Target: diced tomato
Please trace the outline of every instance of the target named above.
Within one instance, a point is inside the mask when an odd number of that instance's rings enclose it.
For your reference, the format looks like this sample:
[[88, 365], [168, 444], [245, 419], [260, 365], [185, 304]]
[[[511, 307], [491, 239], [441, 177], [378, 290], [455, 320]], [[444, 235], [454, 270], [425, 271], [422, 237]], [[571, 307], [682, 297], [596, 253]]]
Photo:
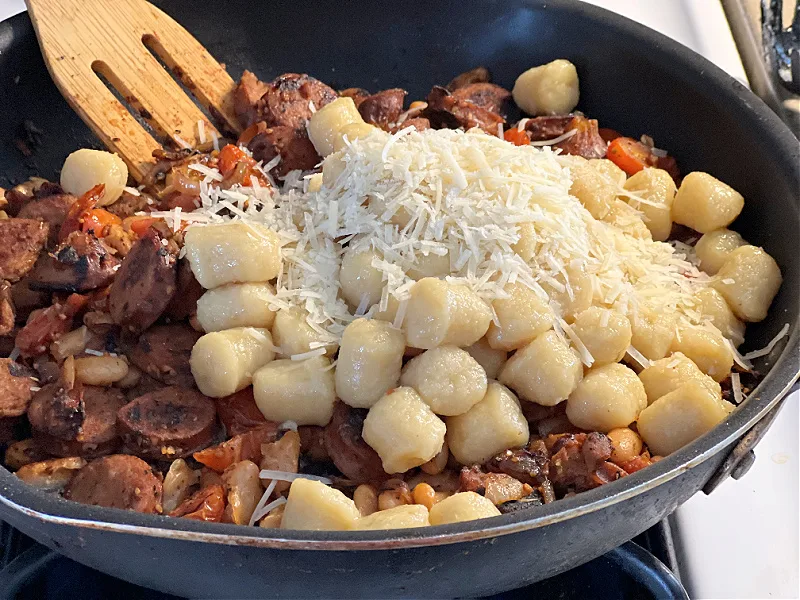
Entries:
[[218, 158], [218, 168], [221, 174], [225, 176], [231, 173], [240, 161], [244, 160], [249, 158], [243, 150], [237, 146], [230, 144], [228, 144], [221, 149]]
[[641, 455], [637, 456], [630, 460], [620, 464], [619, 466], [623, 468], [627, 473], [631, 474], [648, 466], [653, 462], [648, 453], [644, 453]]
[[94, 208], [99, 200], [103, 196], [105, 188], [105, 184], [99, 184], [86, 192], [71, 206], [59, 232], [59, 239], [63, 241], [73, 232], [81, 229], [83, 221], [88, 213]]
[[144, 217], [138, 218], [138, 217], [129, 221], [128, 221], [130, 229], [137, 237], [141, 237], [158, 219], [154, 217]]
[[96, 208], [88, 211], [83, 218], [82, 231], [87, 232], [92, 232], [97, 237], [103, 237], [108, 234], [108, 228], [112, 225], [122, 225], [121, 218], [106, 210]]
[[223, 486], [219, 485], [212, 485], [201, 489], [183, 502], [174, 510], [168, 515], [174, 517], [180, 517], [209, 522], [221, 522], [225, 509], [225, 492]]
[[77, 294], [71, 294], [64, 303], [56, 303], [34, 314], [27, 324], [18, 333], [15, 340], [15, 344], [22, 356], [27, 357], [37, 356], [46, 352], [50, 344], [64, 334], [72, 329], [72, 318], [88, 304], [88, 297]]
[[517, 146], [522, 146], [529, 145], [531, 140], [528, 132], [524, 130], [520, 130], [516, 127], [512, 127], [504, 132], [504, 139], [509, 142]]
[[226, 441], [193, 454], [194, 459], [209, 468], [221, 473], [229, 466], [243, 460], [250, 460], [257, 463], [261, 460], [261, 444], [274, 441], [277, 433], [277, 424], [269, 422], [260, 427], [235, 436]]
[[631, 138], [624, 137], [620, 137], [613, 140], [609, 145], [607, 152], [607, 158], [613, 162], [630, 176], [637, 173], [646, 167], [649, 163], [650, 151], [645, 145]]

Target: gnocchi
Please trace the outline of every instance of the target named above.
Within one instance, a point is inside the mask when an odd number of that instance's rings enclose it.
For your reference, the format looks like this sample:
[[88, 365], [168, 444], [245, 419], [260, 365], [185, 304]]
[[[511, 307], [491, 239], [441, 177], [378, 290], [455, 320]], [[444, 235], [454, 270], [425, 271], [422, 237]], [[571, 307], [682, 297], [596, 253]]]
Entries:
[[324, 344], [321, 335], [309, 325], [306, 314], [300, 309], [288, 309], [284, 308], [277, 312], [274, 319], [271, 332], [276, 347], [276, 352], [283, 357], [289, 357], [306, 353], [316, 348], [325, 345], [328, 355], [335, 353], [337, 346], [332, 343]]
[[439, 346], [411, 359], [404, 367], [400, 379], [400, 385], [412, 387], [437, 415], [459, 415], [466, 412], [483, 398], [487, 389], [487, 377], [483, 368], [468, 352], [454, 346]]
[[704, 234], [719, 228], [727, 227], [737, 218], [744, 206], [744, 198], [734, 189], [710, 175], [702, 172], [692, 172], [685, 176], [674, 198], [672, 213], [674, 221]]
[[190, 365], [192, 374], [200, 391], [207, 396], [218, 398], [232, 394], [250, 385], [255, 371], [273, 360], [275, 354], [269, 330], [243, 327], [224, 331], [207, 333], [196, 342], [191, 352]]
[[647, 397], [643, 384], [632, 370], [622, 364], [614, 363], [590, 370], [572, 393], [567, 400], [566, 413], [571, 423], [580, 428], [592, 431], [608, 432], [617, 428], [626, 427], [636, 420], [640, 413], [647, 405]]
[[121, 195], [128, 179], [128, 168], [124, 161], [116, 154], [104, 151], [84, 148], [73, 152], [67, 157], [61, 169], [60, 182], [63, 189], [67, 192], [76, 196], [81, 196], [95, 186], [104, 184], [104, 192], [97, 202], [98, 208], [115, 203]]
[[375, 450], [380, 457], [385, 471], [390, 474], [401, 473], [424, 464], [436, 456], [443, 446], [445, 434], [445, 425], [411, 387], [399, 387], [383, 396], [376, 404], [371, 407], [364, 421], [362, 434], [364, 441]]
[[663, 396], [642, 411], [637, 422], [637, 429], [652, 453], [663, 456], [672, 453], [709, 431], [727, 416], [734, 409], [733, 405], [720, 399], [699, 381], [692, 380], [685, 383], [675, 390]]
[[402, 332], [381, 321], [361, 318], [354, 321], [346, 327], [342, 336], [335, 373], [336, 394], [344, 403], [357, 408], [368, 408], [375, 404], [388, 390], [396, 386], [400, 378], [403, 356], [405, 349], [405, 338]]
[[267, 420], [279, 422], [292, 421], [300, 425], [311, 425], [324, 426], [331, 420], [336, 399], [334, 374], [330, 360], [325, 357], [319, 356], [300, 361], [294, 361], [287, 359], [276, 360], [255, 371], [252, 378], [255, 404]]
[[433, 278], [423, 278], [411, 288], [404, 324], [408, 345], [423, 349], [428, 349], [445, 344], [455, 345], [461, 347], [471, 345], [479, 340], [487, 331], [492, 318], [491, 308], [477, 294], [464, 285], [457, 285]]
[[373, 513], [358, 520], [356, 524], [356, 529], [363, 530], [381, 530], [430, 526], [428, 508], [419, 504], [412, 504], [410, 505], [402, 505]]
[[618, 188], [589, 164], [576, 166], [573, 170], [572, 185], [570, 189], [570, 194], [576, 197], [595, 219], [602, 219], [607, 216], [617, 195]]
[[597, 307], [592, 307], [576, 315], [573, 327], [574, 332], [595, 360], [592, 366], [596, 367], [621, 361], [631, 343], [632, 333], [629, 320], [622, 314], [613, 310]]
[[235, 222], [191, 227], [185, 234], [186, 257], [197, 280], [204, 288], [209, 289], [230, 283], [266, 282], [275, 278], [283, 267], [280, 251], [280, 241], [276, 233], [259, 224]]
[[302, 478], [298, 478], [292, 482], [282, 518], [280, 527], [284, 529], [313, 530], [350, 530], [356, 528], [360, 514], [353, 501], [341, 492], [320, 482]]
[[710, 321], [721, 333], [737, 347], [744, 342], [745, 324], [738, 319], [722, 295], [713, 288], [702, 288], [695, 296], [698, 311], [702, 319]]
[[508, 351], [520, 348], [528, 344], [539, 335], [552, 328], [553, 318], [552, 311], [547, 303], [533, 290], [521, 284], [508, 284], [504, 290], [510, 297], [494, 300], [492, 304], [497, 322], [490, 323], [486, 336], [489, 346], [495, 349]]
[[335, 151], [334, 142], [341, 134], [341, 130], [347, 125], [364, 123], [352, 98], [346, 97], [340, 97], [324, 106], [315, 112], [308, 121], [307, 127], [309, 138], [320, 156], [327, 156]]
[[380, 259], [380, 255], [373, 250], [365, 249], [363, 250], [348, 250], [343, 257], [339, 276], [342, 296], [352, 308], [356, 308], [363, 304], [368, 307], [379, 303], [384, 285], [381, 271], [372, 265], [373, 260]]
[[579, 82], [576, 68], [572, 63], [564, 59], [558, 59], [549, 63], [532, 68], [519, 75], [512, 90], [513, 99], [522, 110], [531, 115], [560, 115], [567, 114], [573, 110], [579, 101]]
[[729, 255], [735, 250], [740, 247], [747, 244], [739, 233], [725, 228], [720, 228], [706, 233], [700, 237], [694, 248], [702, 270], [711, 275], [715, 275], [720, 269]]
[[762, 249], [751, 245], [745, 245], [733, 251], [725, 260], [717, 275], [716, 279], [712, 285], [726, 300], [737, 317], [746, 322], [759, 322], [766, 318], [767, 312], [782, 283], [781, 271], [774, 259]]
[[508, 354], [506, 351], [493, 348], [489, 345], [488, 341], [485, 337], [470, 346], [464, 348], [483, 368], [486, 374], [487, 379], [497, 379], [500, 371], [507, 360]]
[[697, 327], [684, 327], [679, 327], [672, 345], [672, 351], [681, 352], [696, 364], [700, 371], [712, 377], [715, 381], [720, 382], [729, 376], [733, 363], [733, 355], [723, 336], [716, 330]]
[[430, 525], [441, 525], [497, 516], [501, 514], [498, 508], [488, 499], [474, 492], [460, 492], [442, 500], [433, 506], [430, 511]]
[[664, 241], [668, 239], [672, 228], [672, 207], [677, 190], [672, 177], [665, 170], [653, 168], [646, 168], [632, 176], [623, 184], [625, 190], [646, 201], [641, 203], [634, 197], [628, 197], [627, 202], [634, 208], [642, 213], [644, 222], [655, 241]]
[[271, 329], [275, 318], [275, 312], [270, 308], [270, 304], [274, 299], [274, 289], [269, 283], [242, 283], [240, 284], [229, 284], [206, 291], [197, 302], [197, 319], [205, 332], [220, 331], [237, 327], [251, 327]]
[[553, 406], [566, 399], [575, 389], [583, 376], [583, 367], [578, 353], [564, 342], [553, 330], [542, 334], [525, 347], [517, 351], [506, 363], [500, 373], [499, 381], [513, 390], [523, 399], [545, 406]]
[[675, 352], [670, 356], [656, 361], [639, 373], [639, 378], [644, 386], [649, 405], [659, 398], [675, 390], [688, 381], [695, 380], [706, 386], [710, 392], [720, 399], [722, 398], [720, 385], [714, 379], [703, 373], [693, 361], [680, 352]]
[[509, 389], [494, 381], [489, 383], [485, 396], [467, 412], [446, 418], [447, 433], [446, 437], [449, 450], [459, 463], [466, 465], [483, 463], [495, 455], [507, 449], [521, 447], [528, 443], [529, 435], [529, 427], [521, 409], [519, 401]]

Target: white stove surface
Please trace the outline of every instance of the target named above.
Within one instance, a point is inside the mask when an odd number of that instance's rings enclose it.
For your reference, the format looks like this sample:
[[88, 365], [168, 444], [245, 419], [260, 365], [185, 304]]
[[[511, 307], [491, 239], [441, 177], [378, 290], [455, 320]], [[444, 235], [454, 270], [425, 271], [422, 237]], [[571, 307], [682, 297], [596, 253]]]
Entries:
[[[800, 394], [794, 393], [785, 403], [785, 407], [757, 449], [758, 461], [741, 481], [728, 480], [709, 497], [699, 493], [676, 511], [672, 521], [677, 524], [682, 578], [692, 598], [800, 598], [799, 568], [800, 556], [798, 539], [800, 507], [798, 420], [798, 402]], [[636, 20], [690, 47], [742, 82], [747, 80], [720, 4], [717, 0], [587, 0], [592, 3]], [[22, 0], [0, 0], [0, 21], [25, 9]]]

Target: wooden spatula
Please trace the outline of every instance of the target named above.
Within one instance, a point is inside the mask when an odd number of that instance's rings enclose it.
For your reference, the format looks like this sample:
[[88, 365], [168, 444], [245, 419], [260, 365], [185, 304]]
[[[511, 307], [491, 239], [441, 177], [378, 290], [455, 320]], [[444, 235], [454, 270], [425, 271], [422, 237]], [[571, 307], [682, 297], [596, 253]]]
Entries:
[[160, 135], [172, 139], [177, 147], [196, 147], [199, 143], [199, 127], [203, 128], [208, 140], [219, 132], [151, 53], [155, 53], [220, 123], [232, 132], [238, 132], [240, 127], [234, 115], [232, 95], [234, 82], [224, 69], [194, 37], [167, 15], [144, 0], [25, 0], [47, 66], [54, 81], [69, 104], [110, 150], [116, 152], [125, 160], [133, 177], [139, 182], [153, 161], [152, 152], [161, 145], [112, 93], [98, 75], [102, 75], [151, 126]]

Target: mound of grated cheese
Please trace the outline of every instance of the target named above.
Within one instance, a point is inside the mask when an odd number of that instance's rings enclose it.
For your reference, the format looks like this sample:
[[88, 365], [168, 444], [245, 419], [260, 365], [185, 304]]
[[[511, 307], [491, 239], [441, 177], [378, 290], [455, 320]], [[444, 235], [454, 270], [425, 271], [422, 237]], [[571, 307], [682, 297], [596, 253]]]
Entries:
[[[410, 127], [393, 135], [377, 130], [367, 137], [352, 141], [324, 161], [325, 182], [319, 191], [309, 193], [302, 173], [293, 171], [275, 188], [237, 186], [225, 191], [214, 185], [218, 174], [209, 169], [201, 188], [201, 209], [189, 214], [164, 213], [176, 223], [189, 219], [192, 225], [228, 219], [262, 223], [282, 235], [284, 267], [276, 282], [275, 308], [295, 307], [306, 310], [308, 322], [324, 342], [337, 342], [345, 326], [359, 315], [371, 316], [388, 308], [391, 296], [403, 305], [414, 282], [407, 274], [424, 257], [432, 253], [450, 258], [448, 281], [467, 285], [487, 301], [507, 296], [505, 284], [520, 283], [534, 290], [553, 307], [557, 332], [577, 348], [588, 366], [594, 360], [563, 320], [561, 298], [574, 296], [569, 274], [583, 270], [590, 279], [595, 302], [634, 317], [643, 304], [656, 312], [675, 311], [691, 323], [702, 323], [692, 296], [710, 279], [697, 268], [690, 248], [638, 239], [609, 224], [595, 220], [570, 192], [573, 157], [560, 156], [549, 147], [517, 146], [478, 131], [430, 130], [419, 132]], [[338, 274], [343, 254], [349, 249], [372, 248], [380, 257], [371, 264], [383, 273], [384, 289], [379, 304], [352, 309], [340, 298]], [[533, 250], [527, 261], [514, 252], [522, 224], [532, 224]], [[394, 326], [402, 325], [401, 309]], [[274, 165], [263, 166], [265, 174]]]

